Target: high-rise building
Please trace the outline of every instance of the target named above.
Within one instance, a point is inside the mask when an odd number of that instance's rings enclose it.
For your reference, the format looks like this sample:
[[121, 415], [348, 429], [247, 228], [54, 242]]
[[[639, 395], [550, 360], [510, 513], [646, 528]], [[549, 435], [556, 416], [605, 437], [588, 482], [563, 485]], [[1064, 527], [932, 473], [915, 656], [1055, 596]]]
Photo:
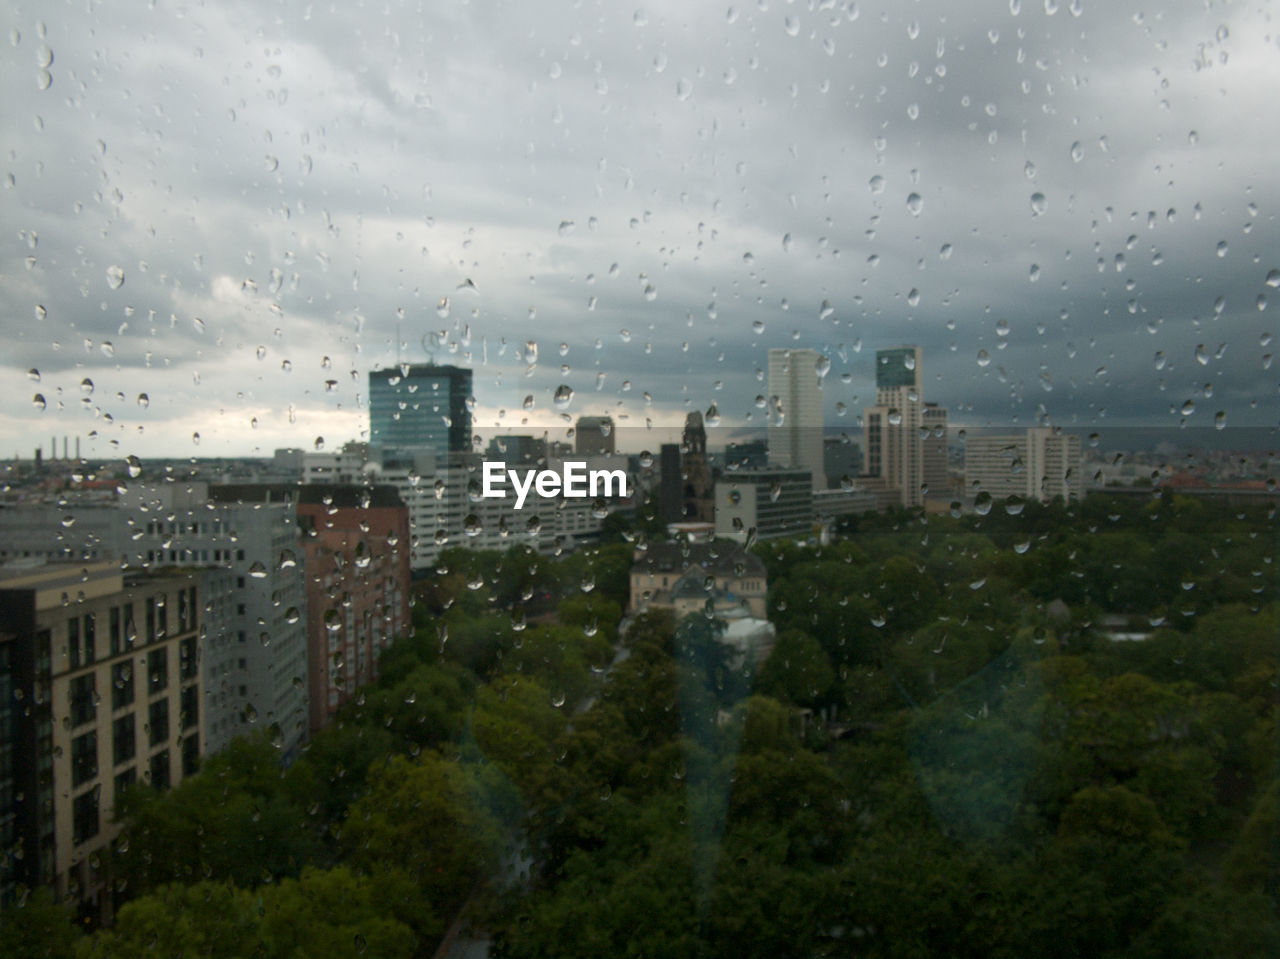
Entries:
[[824, 467], [827, 489], [840, 489], [859, 475], [862, 469], [862, 448], [846, 434], [824, 438]]
[[660, 460], [659, 507], [662, 521], [666, 523], [674, 523], [683, 520], [683, 476], [680, 444], [661, 444], [660, 451]]
[[298, 519], [304, 533], [304, 549], [307, 584], [308, 653], [307, 670], [311, 733], [318, 732], [359, 689], [377, 678], [380, 654], [392, 641], [410, 633], [409, 595], [411, 582], [409, 510], [392, 486], [309, 485], [299, 490]]
[[201, 673], [202, 597], [199, 570], [170, 569], [151, 574], [122, 572], [117, 561], [49, 563], [33, 559], [0, 569], [0, 691], [6, 692], [0, 705], [0, 838], [0, 902], [11, 902], [18, 884], [51, 887], [58, 898], [71, 898], [101, 919], [110, 909], [107, 872], [108, 847], [120, 830], [112, 815], [118, 795], [136, 781], [164, 790], [195, 771], [204, 748]]
[[948, 467], [947, 423], [948, 415], [947, 409], [936, 404], [926, 402], [922, 411], [923, 450], [923, 484], [928, 496], [934, 498], [942, 498], [948, 495], [950, 487], [950, 479]]
[[823, 459], [823, 409], [818, 366], [824, 359], [817, 351], [808, 349], [770, 349], [768, 375], [770, 398], [768, 445], [771, 465], [782, 468], [808, 470], [815, 490], [826, 487]]
[[877, 351], [875, 365], [877, 403], [864, 412], [868, 475], [879, 478], [887, 487], [897, 491], [899, 504], [909, 507], [922, 505], [924, 480], [923, 407], [921, 396], [921, 355], [918, 346], [905, 346]]
[[388, 369], [369, 371], [370, 446], [385, 460], [421, 451], [430, 451], [443, 459], [450, 452], [470, 452], [472, 440], [471, 415], [467, 405], [472, 393], [472, 373], [470, 369], [430, 364], [414, 366], [404, 364]]
[[975, 496], [985, 493], [998, 500], [1014, 496], [1048, 502], [1057, 499], [1067, 500], [1080, 499], [1084, 492], [1080, 436], [1060, 433], [1047, 427], [1035, 427], [1016, 434], [985, 435], [969, 432], [965, 441], [965, 473], [966, 495]]
[[727, 474], [714, 485], [715, 506], [714, 517], [716, 536], [743, 542], [754, 539], [809, 536], [814, 532], [814, 491], [811, 477], [807, 470], [771, 468], [760, 470], [744, 470]]
[[613, 454], [616, 450], [616, 439], [613, 419], [607, 416], [582, 416], [576, 421], [574, 433], [576, 455], [583, 456], [605, 454]]

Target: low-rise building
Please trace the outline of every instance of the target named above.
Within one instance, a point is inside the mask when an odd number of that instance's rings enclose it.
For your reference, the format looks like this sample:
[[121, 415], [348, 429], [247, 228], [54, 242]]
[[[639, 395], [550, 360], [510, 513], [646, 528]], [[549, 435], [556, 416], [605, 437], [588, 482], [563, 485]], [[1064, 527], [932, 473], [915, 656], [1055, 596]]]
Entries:
[[636, 553], [631, 571], [629, 612], [638, 613], [647, 609], [666, 608], [674, 610], [678, 616], [705, 609], [709, 601], [720, 616], [735, 609], [758, 619], [765, 619], [767, 610], [767, 575], [763, 561], [737, 543], [722, 538], [708, 542], [654, 542]]

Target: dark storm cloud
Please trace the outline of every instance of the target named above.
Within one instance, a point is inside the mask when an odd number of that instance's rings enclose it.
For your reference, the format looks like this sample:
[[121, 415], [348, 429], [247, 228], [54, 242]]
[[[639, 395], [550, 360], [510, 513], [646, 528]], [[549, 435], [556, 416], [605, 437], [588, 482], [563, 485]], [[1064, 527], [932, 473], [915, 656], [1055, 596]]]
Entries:
[[[760, 422], [755, 402], [770, 346], [814, 346], [834, 360], [823, 391], [831, 424], [846, 430], [873, 397], [871, 361], [875, 348], [909, 342], [924, 348], [925, 396], [953, 407], [953, 422], [1170, 422], [1194, 398], [1192, 421], [1224, 409], [1232, 421], [1271, 422], [1275, 382], [1258, 345], [1275, 310], [1258, 310], [1277, 246], [1274, 125], [1260, 122], [1278, 78], [1274, 43], [1252, 10], [1181, 9], [1151, 12], [1130, 4], [840, 4], [572, 5], [475, 2], [444, 7], [392, 3], [384, 9], [246, 4], [82, 18], [9, 5], [7, 23], [22, 34], [0, 61], [6, 87], [30, 92], [0, 125], [9, 166], [2, 254], [10, 390], [0, 434], [22, 450], [49, 433], [93, 427], [124, 445], [189, 439], [203, 411], [227, 445], [302, 445], [327, 427], [358, 434], [366, 370], [427, 357], [475, 365], [478, 423], [512, 424], [527, 397], [560, 428], [550, 395], [563, 382], [577, 391], [568, 413], [611, 412], [632, 422], [675, 423], [715, 402], [729, 426]], [[50, 88], [37, 89], [43, 46], [53, 51]], [[539, 345], [532, 372], [516, 350], [530, 339]], [[96, 385], [87, 409], [77, 385], [87, 375]], [[43, 414], [29, 404], [34, 389], [50, 394]], [[153, 396], [146, 411], [134, 402], [141, 381]], [[126, 274], [119, 290], [107, 281], [113, 265]]]

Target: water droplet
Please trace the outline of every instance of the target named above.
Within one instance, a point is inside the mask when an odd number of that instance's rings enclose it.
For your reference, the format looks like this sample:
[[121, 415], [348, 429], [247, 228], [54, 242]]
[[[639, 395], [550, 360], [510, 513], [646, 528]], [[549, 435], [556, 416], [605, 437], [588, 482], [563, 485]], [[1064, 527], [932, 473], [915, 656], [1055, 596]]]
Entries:
[[1228, 249], [1228, 245], [1227, 241], [1223, 240], [1217, 243], [1216, 248], [1216, 253], [1219, 258], [1222, 258], [1226, 256]]
[[575, 222], [571, 220], [564, 220], [559, 223], [558, 228], [558, 234], [563, 237], [571, 234], [575, 228]]
[[450, 303], [448, 297], [442, 297], [438, 302], [436, 308], [437, 316], [443, 319], [448, 317], [450, 313]]
[[1265, 280], [1266, 285], [1273, 288], [1280, 288], [1280, 269], [1271, 269], [1267, 274]]
[[574, 390], [566, 384], [561, 384], [555, 391], [553, 398], [553, 403], [556, 409], [563, 411], [567, 410], [571, 403], [574, 395]]
[[984, 349], [980, 349], [977, 355], [977, 362], [980, 367], [985, 367], [989, 365], [991, 361], [988, 352]]
[[47, 406], [47, 402], [42, 393], [35, 393], [32, 398], [32, 405], [38, 410], [44, 411]]
[[1031, 194], [1030, 203], [1033, 215], [1041, 215], [1045, 213], [1047, 209], [1047, 202], [1044, 194], [1039, 192]]
[[126, 462], [127, 472], [130, 478], [136, 478], [140, 476], [142, 472], [142, 465], [140, 459], [135, 455], [131, 454], [126, 457]]
[[114, 290], [118, 289], [124, 284], [125, 276], [123, 269], [117, 265], [110, 265], [106, 272], [106, 276], [109, 287]]
[[711, 427], [718, 426], [721, 420], [717, 405], [713, 402], [709, 407], [704, 415], [704, 421], [706, 425]]
[[869, 181], [869, 189], [874, 194], [881, 194], [885, 191], [886, 183], [885, 178], [880, 175], [874, 175]]
[[913, 192], [907, 196], [906, 205], [909, 212], [914, 216], [918, 216], [921, 212], [923, 203], [922, 198], [918, 193]]

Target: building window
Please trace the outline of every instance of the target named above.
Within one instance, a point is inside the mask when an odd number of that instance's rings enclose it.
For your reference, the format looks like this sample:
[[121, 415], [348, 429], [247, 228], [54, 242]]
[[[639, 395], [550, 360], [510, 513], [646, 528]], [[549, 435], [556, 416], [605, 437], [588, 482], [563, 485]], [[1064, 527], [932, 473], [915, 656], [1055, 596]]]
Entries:
[[167, 634], [167, 610], [166, 597], [162, 594], [156, 598], [157, 638], [164, 638]]
[[69, 663], [69, 669], [78, 669], [81, 665], [80, 621], [78, 616], [67, 619], [67, 635]]
[[189, 619], [188, 596], [186, 590], [179, 590], [178, 595], [178, 629], [180, 633], [186, 632], [189, 628]]
[[195, 638], [191, 638], [180, 641], [180, 676], [183, 681], [194, 679], [198, 674], [197, 646]]
[[93, 664], [96, 659], [96, 613], [87, 613], [83, 618], [83, 628], [84, 660], [86, 664]]
[[136, 754], [136, 729], [135, 714], [129, 713], [113, 721], [113, 765], [118, 765], [134, 758]]
[[95, 778], [98, 773], [97, 738], [96, 730], [92, 730], [73, 739], [71, 749], [72, 779], [72, 786], [77, 787]]
[[149, 651], [147, 659], [148, 667], [148, 695], [153, 695], [167, 688], [168, 682], [167, 659], [167, 648], [163, 647]]
[[73, 799], [73, 843], [80, 844], [96, 836], [99, 831], [99, 789], [95, 788]]
[[153, 747], [167, 741], [169, 734], [169, 699], [161, 699], [151, 704], [149, 710], [149, 744]]
[[122, 793], [137, 781], [137, 774], [136, 767], [131, 767], [116, 775], [114, 782], [115, 805], [118, 807]]
[[131, 662], [123, 662], [113, 665], [112, 670], [112, 709], [117, 710], [134, 703], [133, 666]]
[[121, 643], [122, 639], [121, 626], [121, 609], [117, 606], [112, 606], [109, 611], [109, 655], [113, 656], [119, 653], [122, 647]]
[[94, 673], [89, 673], [73, 678], [70, 683], [70, 714], [72, 726], [79, 726], [94, 720], [96, 713]]
[[181, 694], [180, 723], [184, 732], [197, 726], [199, 711], [199, 687], [193, 684], [184, 688]]
[[146, 639], [147, 643], [151, 643], [155, 641], [156, 637], [156, 606], [154, 598], [148, 597], [146, 600]]
[[149, 764], [151, 785], [155, 788], [161, 790], [167, 789], [170, 784], [170, 764], [169, 751], [166, 750], [152, 757]]
[[194, 734], [184, 739], [182, 745], [182, 772], [184, 777], [195, 774], [199, 767], [199, 737]]

